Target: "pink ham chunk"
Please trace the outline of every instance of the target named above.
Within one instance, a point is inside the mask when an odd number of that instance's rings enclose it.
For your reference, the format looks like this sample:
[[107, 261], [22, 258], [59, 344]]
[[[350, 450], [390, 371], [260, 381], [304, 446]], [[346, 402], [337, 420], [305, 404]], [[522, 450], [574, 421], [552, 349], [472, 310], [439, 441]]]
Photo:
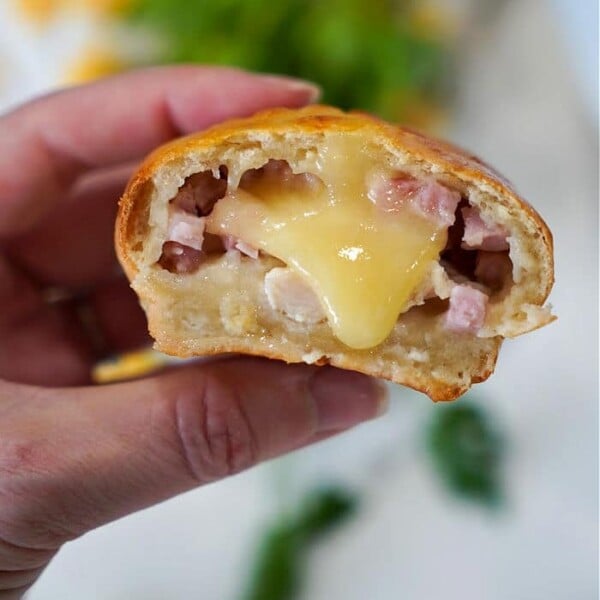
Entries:
[[368, 179], [368, 197], [377, 207], [387, 212], [395, 212], [406, 206], [433, 222], [440, 228], [447, 228], [454, 223], [456, 210], [461, 198], [459, 193], [448, 188], [433, 180], [420, 180], [410, 176], [402, 175], [390, 177], [382, 173], [374, 173]]
[[171, 204], [185, 212], [199, 216], [205, 216], [209, 214], [217, 200], [224, 197], [227, 187], [226, 174], [223, 172], [224, 178], [216, 179], [209, 170], [189, 176], [172, 201]]
[[227, 235], [222, 238], [223, 240], [223, 244], [226, 250], [232, 250], [234, 249], [251, 258], [256, 259], [258, 258], [258, 249], [257, 249], [243, 241], [236, 238], [233, 236]]
[[446, 328], [452, 331], [470, 333], [476, 334], [480, 330], [484, 323], [488, 297], [485, 293], [467, 285], [456, 285], [450, 292], [449, 310], [446, 312], [445, 323]]
[[494, 252], [509, 250], [509, 245], [507, 239], [508, 233], [505, 228], [497, 224], [488, 224], [482, 219], [479, 211], [477, 208], [469, 206], [461, 209], [464, 222], [464, 234], [462, 240], [461, 247], [469, 250], [476, 249]]
[[167, 236], [167, 242], [175, 242], [181, 245], [200, 251], [203, 243], [205, 224], [206, 219], [203, 217], [198, 217], [174, 206], [169, 207], [169, 216]]
[[252, 246], [248, 244], [242, 240], [238, 240], [235, 246], [237, 250], [238, 250], [243, 254], [251, 258], [256, 259], [258, 258], [258, 250]]
[[159, 264], [165, 269], [173, 273], [184, 274], [192, 273], [197, 270], [201, 263], [203, 252], [190, 247], [182, 245], [176, 242], [166, 242], [163, 246]]
[[512, 282], [512, 263], [507, 253], [478, 251], [477, 255], [477, 259], [474, 273], [477, 280], [492, 290], [499, 290], [507, 283]]
[[270, 270], [266, 275], [264, 281], [264, 288], [269, 304], [274, 310], [284, 314], [288, 318], [297, 322], [313, 324], [323, 321], [326, 317], [318, 296], [305, 279], [290, 268], [277, 267]]

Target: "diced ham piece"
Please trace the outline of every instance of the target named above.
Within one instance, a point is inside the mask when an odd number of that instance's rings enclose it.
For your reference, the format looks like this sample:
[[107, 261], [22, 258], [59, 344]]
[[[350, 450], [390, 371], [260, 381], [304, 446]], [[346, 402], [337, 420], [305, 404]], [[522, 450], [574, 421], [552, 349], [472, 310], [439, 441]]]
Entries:
[[223, 241], [223, 244], [226, 250], [232, 250], [234, 249], [251, 258], [256, 259], [258, 258], [258, 250], [249, 244], [230, 235], [226, 235], [222, 237]]
[[197, 270], [200, 265], [203, 252], [180, 244], [176, 242], [167, 242], [163, 244], [162, 253], [158, 263], [165, 269], [173, 273], [191, 273]]
[[408, 205], [411, 209], [427, 218], [441, 228], [447, 228], [454, 223], [456, 210], [461, 197], [459, 192], [452, 190], [433, 180], [422, 180], [406, 175], [399, 175], [391, 177], [382, 173], [372, 173], [367, 180], [368, 190], [367, 194], [370, 200], [379, 208], [388, 212], [398, 211], [403, 207]]
[[307, 282], [298, 274], [290, 268], [277, 267], [270, 270], [265, 276], [264, 285], [265, 292], [270, 305], [275, 310], [282, 313], [289, 318], [300, 323], [315, 324], [325, 319], [325, 314], [317, 295]]
[[477, 254], [477, 260], [474, 273], [477, 280], [493, 290], [498, 290], [502, 288], [505, 283], [512, 281], [512, 263], [506, 252], [491, 252], [479, 251]]
[[282, 185], [289, 183], [294, 177], [293, 171], [289, 165], [285, 160], [279, 160], [271, 159], [262, 166], [256, 169], [251, 169], [245, 172], [241, 177], [239, 187], [243, 189], [252, 186], [258, 182], [267, 180], [276, 181]]
[[227, 251], [236, 249], [236, 246], [237, 240], [234, 236], [226, 235], [222, 237], [222, 239], [224, 247]]
[[464, 234], [462, 240], [461, 247], [469, 250], [476, 249], [494, 252], [504, 251], [509, 249], [509, 245], [507, 240], [508, 234], [505, 228], [497, 224], [487, 224], [481, 217], [479, 210], [475, 207], [469, 206], [461, 209], [464, 222]]
[[169, 218], [167, 236], [167, 242], [176, 242], [181, 245], [189, 247], [199, 251], [202, 247], [206, 219], [203, 217], [198, 217], [188, 213], [176, 207], [171, 206], [169, 209]]
[[417, 191], [412, 199], [411, 205], [419, 212], [441, 227], [448, 227], [454, 224], [456, 208], [461, 198], [459, 193], [451, 190], [433, 181], [427, 182]]
[[235, 248], [247, 256], [254, 259], [258, 259], [258, 250], [242, 240], [238, 240], [236, 244], [235, 243]]
[[166, 238], [159, 263], [163, 268], [176, 273], [189, 273], [195, 271], [198, 267], [202, 258], [206, 217], [212, 210], [216, 202], [225, 195], [227, 188], [227, 168], [223, 166], [219, 168], [219, 177], [214, 177], [211, 171], [206, 171], [189, 176], [170, 203]]
[[199, 217], [189, 213], [174, 205], [169, 206], [169, 218], [167, 230], [167, 239], [163, 245], [161, 258], [159, 260], [159, 264], [170, 272], [179, 273], [192, 273], [199, 267], [202, 256], [202, 250], [206, 217]]
[[286, 180], [292, 178], [294, 175], [292, 169], [287, 161], [283, 160], [270, 159], [261, 169], [263, 174], [280, 180]]
[[456, 285], [450, 292], [449, 308], [445, 317], [445, 325], [447, 329], [458, 332], [466, 332], [475, 334], [480, 330], [484, 323], [487, 304], [488, 300], [488, 296], [484, 293], [467, 285]]
[[210, 171], [206, 171], [189, 176], [172, 201], [171, 205], [176, 207], [187, 213], [199, 216], [205, 216], [209, 214], [217, 200], [225, 196], [227, 187], [226, 172], [224, 169], [223, 173], [224, 177], [219, 179], [215, 178]]
[[195, 201], [193, 188], [190, 183], [185, 183], [178, 191], [177, 195], [171, 200], [171, 206], [178, 208], [182, 211], [193, 215], [197, 215], [196, 203]]

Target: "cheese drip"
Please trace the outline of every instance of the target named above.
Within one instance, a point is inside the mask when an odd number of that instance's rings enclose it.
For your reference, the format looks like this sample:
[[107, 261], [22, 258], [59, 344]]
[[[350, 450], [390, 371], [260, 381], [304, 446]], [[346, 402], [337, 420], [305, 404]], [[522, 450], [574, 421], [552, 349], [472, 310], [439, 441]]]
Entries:
[[231, 190], [216, 205], [207, 222], [207, 231], [221, 235], [231, 235], [281, 260], [302, 275], [319, 296], [335, 336], [350, 348], [364, 349], [376, 346], [387, 338], [415, 289], [422, 281], [431, 262], [437, 259], [446, 242], [447, 231], [406, 207], [394, 212], [385, 212], [375, 206], [367, 196], [366, 179], [377, 163], [358, 138], [342, 134], [322, 144], [313, 167], [306, 169], [320, 180], [300, 175], [283, 177], [275, 171], [255, 172], [243, 178], [238, 189]]

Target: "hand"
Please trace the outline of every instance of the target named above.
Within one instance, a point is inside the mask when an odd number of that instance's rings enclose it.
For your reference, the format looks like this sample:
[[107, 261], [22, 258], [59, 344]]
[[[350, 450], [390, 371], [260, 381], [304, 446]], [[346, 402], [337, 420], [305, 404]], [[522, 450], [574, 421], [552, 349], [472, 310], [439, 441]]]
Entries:
[[229, 69], [178, 67], [143, 70], [40, 98], [0, 118], [0, 463], [0, 591], [0, 599], [17, 598], [32, 584], [62, 544], [100, 525], [194, 487], [235, 473], [259, 462], [319, 440], [378, 415], [385, 404], [381, 385], [357, 373], [246, 358], [221, 359], [132, 382], [96, 387], [90, 385], [90, 368], [100, 356], [132, 348], [147, 340], [145, 320], [116, 262], [111, 243], [117, 199], [133, 162], [170, 137], [194, 131], [229, 117], [248, 114], [269, 106], [300, 106], [316, 96], [314, 87], [284, 78], [259, 76]]

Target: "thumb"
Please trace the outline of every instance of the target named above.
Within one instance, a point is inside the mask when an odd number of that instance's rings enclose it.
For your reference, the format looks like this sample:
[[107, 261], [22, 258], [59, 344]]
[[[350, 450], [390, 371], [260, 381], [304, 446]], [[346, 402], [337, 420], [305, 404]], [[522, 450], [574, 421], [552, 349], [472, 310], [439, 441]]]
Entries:
[[[23, 549], [51, 550], [95, 527], [199, 485], [222, 478], [263, 461], [377, 416], [385, 406], [384, 386], [359, 373], [248, 358], [237, 358], [217, 361], [134, 382], [98, 387], [55, 390], [8, 384], [0, 386], [0, 540]], [[0, 573], [3, 558], [0, 545]], [[13, 564], [7, 568], [27, 568]]]

